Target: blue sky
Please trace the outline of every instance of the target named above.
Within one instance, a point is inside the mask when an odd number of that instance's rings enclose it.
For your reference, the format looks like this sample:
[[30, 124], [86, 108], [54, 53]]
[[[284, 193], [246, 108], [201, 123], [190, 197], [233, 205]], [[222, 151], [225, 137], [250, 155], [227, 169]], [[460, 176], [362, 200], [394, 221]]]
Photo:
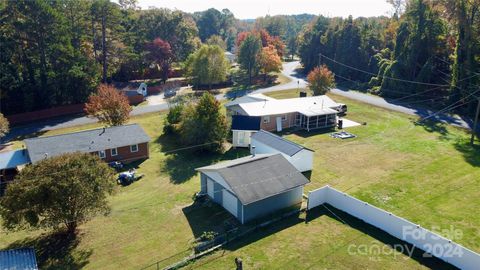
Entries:
[[172, 9], [178, 9], [188, 12], [201, 11], [212, 7], [220, 10], [227, 7], [237, 18], [244, 19], [250, 19], [266, 15], [295, 14], [307, 13], [332, 17], [337, 16], [347, 17], [349, 15], [356, 17], [364, 16], [366, 17], [373, 16], [390, 15], [393, 7], [384, 0], [264, 0], [190, 0], [138, 0], [139, 6], [143, 9], [150, 7], [166, 7]]

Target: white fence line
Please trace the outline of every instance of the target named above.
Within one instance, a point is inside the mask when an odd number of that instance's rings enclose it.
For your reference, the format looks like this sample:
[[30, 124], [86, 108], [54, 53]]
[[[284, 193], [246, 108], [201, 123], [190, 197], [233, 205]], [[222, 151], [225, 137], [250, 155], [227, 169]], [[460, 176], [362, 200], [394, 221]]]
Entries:
[[308, 210], [326, 203], [384, 231], [395, 237], [413, 245], [432, 255], [461, 269], [479, 269], [480, 263], [480, 254], [477, 253], [426, 229], [405, 219], [355, 198], [345, 193], [343, 193], [329, 186], [326, 186], [309, 192], [308, 198], [307, 209]]

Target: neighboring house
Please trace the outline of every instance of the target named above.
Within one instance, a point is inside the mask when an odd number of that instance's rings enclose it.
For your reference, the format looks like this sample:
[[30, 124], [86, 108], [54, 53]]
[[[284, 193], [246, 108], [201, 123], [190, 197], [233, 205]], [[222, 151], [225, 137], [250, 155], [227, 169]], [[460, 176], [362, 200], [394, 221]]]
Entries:
[[281, 137], [266, 131], [260, 130], [251, 136], [251, 140], [250, 144], [252, 153], [254, 152], [258, 154], [275, 154], [279, 153], [283, 155], [297, 170], [301, 172], [310, 171], [313, 169], [313, 159], [314, 151]]
[[339, 104], [335, 102], [327, 96], [318, 96], [297, 98], [285, 99], [266, 99], [262, 101], [241, 102], [234, 104], [226, 104], [227, 109], [233, 115], [259, 116], [262, 117], [261, 129], [269, 131], [281, 131], [286, 128], [292, 128], [294, 127], [304, 129], [308, 131], [315, 129], [334, 127], [337, 122], [337, 117], [338, 111], [334, 109], [339, 107]]
[[119, 92], [124, 94], [128, 99], [130, 104], [133, 105], [138, 104], [144, 101], [148, 93], [146, 83], [130, 82], [114, 82], [113, 84], [114, 86]]
[[235, 54], [232, 53], [228, 51], [225, 51], [224, 54], [227, 59], [231, 65], [235, 63], [236, 62], [236, 58]]
[[201, 192], [220, 205], [233, 215], [243, 224], [250, 221], [278, 211], [284, 209], [294, 208], [298, 210], [302, 201], [303, 188], [305, 184], [309, 183], [309, 180], [292, 165], [280, 154], [260, 154], [249, 156], [204, 167], [195, 169], [200, 172], [201, 188]]
[[232, 133], [232, 143], [234, 147], [249, 147], [250, 143], [250, 138], [252, 134], [256, 132], [260, 129], [261, 117], [254, 117], [239, 115], [232, 115], [232, 123], [231, 127]]
[[137, 124], [130, 124], [128, 125], [118, 126], [82, 131], [59, 135], [33, 138], [24, 140], [28, 153], [30, 159], [33, 164], [46, 158], [60, 155], [65, 153], [80, 152], [93, 153], [108, 162], [113, 161], [121, 161], [126, 163], [141, 159], [149, 158], [148, 143], [150, 139], [143, 129]]
[[0, 270], [35, 270], [39, 269], [37, 263], [35, 252], [34, 248], [19, 248], [21, 249], [0, 250]]
[[24, 149], [20, 150], [10, 151], [0, 153], [0, 195], [2, 195], [7, 183], [13, 180], [15, 176], [16, 176], [23, 166], [30, 163], [30, 160], [27, 151]]
[[227, 112], [231, 113], [232, 115], [236, 115], [239, 110], [239, 104], [246, 103], [264, 101], [272, 100], [276, 100], [277, 99], [266, 96], [262, 94], [249, 94], [242, 96], [232, 100], [225, 104], [226, 109], [227, 107]]

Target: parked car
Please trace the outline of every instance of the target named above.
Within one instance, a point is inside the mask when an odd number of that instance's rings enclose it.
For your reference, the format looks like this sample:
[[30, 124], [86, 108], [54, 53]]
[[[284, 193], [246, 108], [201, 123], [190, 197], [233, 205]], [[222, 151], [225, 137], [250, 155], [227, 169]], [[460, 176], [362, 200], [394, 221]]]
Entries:
[[340, 103], [339, 103], [337, 107], [333, 108], [339, 112], [339, 114], [343, 115], [346, 114], [348, 107], [347, 109], [347, 105]]
[[177, 95], [175, 94], [177, 94], [175, 89], [167, 89], [166, 91], [165, 89], [164, 97], [167, 98], [172, 97]]
[[116, 161], [108, 163], [109, 166], [115, 169], [120, 169], [124, 167], [123, 163], [118, 161]]

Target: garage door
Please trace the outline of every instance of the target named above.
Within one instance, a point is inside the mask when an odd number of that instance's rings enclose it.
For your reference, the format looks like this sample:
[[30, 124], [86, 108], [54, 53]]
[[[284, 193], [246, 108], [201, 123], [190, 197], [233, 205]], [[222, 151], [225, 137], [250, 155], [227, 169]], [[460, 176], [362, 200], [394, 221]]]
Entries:
[[207, 178], [207, 193], [213, 200], [214, 196], [214, 182], [210, 179]]
[[236, 217], [237, 217], [237, 198], [228, 191], [229, 190], [223, 189], [222, 192], [222, 200], [224, 208], [231, 213]]

